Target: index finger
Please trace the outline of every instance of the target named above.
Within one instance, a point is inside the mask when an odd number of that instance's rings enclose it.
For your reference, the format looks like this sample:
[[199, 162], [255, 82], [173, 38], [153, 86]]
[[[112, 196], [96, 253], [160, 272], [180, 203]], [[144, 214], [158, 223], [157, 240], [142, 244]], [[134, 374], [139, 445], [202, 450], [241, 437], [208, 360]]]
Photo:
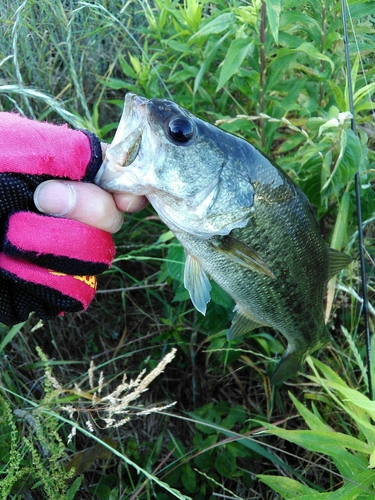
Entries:
[[129, 193], [114, 193], [113, 196], [117, 208], [123, 212], [135, 212], [139, 211], [146, 206], [148, 202], [147, 197], [143, 196], [134, 195]]

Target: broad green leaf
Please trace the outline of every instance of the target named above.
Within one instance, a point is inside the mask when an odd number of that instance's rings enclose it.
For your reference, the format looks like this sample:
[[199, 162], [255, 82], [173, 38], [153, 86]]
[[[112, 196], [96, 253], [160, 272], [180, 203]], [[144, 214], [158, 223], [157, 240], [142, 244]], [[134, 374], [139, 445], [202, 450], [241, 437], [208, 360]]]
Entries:
[[185, 489], [190, 493], [191, 493], [195, 490], [196, 486], [196, 474], [190, 465], [190, 464], [186, 463], [188, 464], [183, 465], [181, 479]]
[[123, 55], [122, 54], [119, 58], [119, 62], [122, 70], [124, 74], [126, 77], [127, 78], [131, 77], [132, 78], [136, 78], [136, 74], [134, 71], [134, 70], [128, 63]]
[[278, 37], [280, 20], [281, 4], [281, 0], [266, 0], [266, 7], [267, 17], [270, 29], [276, 44], [278, 44]]
[[229, 430], [233, 428], [236, 424], [240, 423], [242, 424], [246, 421], [247, 417], [246, 412], [241, 406], [237, 405], [237, 406], [231, 408], [230, 412], [228, 414], [222, 421], [222, 426]]
[[[341, 447], [339, 454], [332, 455], [337, 467], [342, 475], [349, 477], [354, 473], [358, 473], [364, 470], [367, 466], [367, 461], [360, 454], [359, 456], [342, 449], [341, 444], [341, 440], [339, 436], [337, 436], [337, 449]], [[329, 426], [325, 424], [317, 416], [312, 413], [290, 394], [291, 397], [297, 409], [311, 429], [311, 434], [314, 435], [315, 431], [324, 430], [330, 431], [333, 434]], [[374, 438], [375, 436], [375, 430], [374, 432]]]
[[[372, 484], [375, 479], [375, 472], [372, 470], [366, 470], [357, 475], [336, 490], [331, 492], [322, 493], [314, 490], [305, 485], [290, 478], [279, 476], [257, 475], [260, 480], [272, 488], [275, 492], [279, 493], [282, 499], [289, 500], [356, 500], [354, 499], [363, 500], [374, 497], [374, 491]], [[339, 481], [340, 485], [343, 482]]]
[[189, 46], [189, 45], [180, 42], [176, 40], [170, 40], [166, 39], [168, 40], [163, 40], [163, 44], [164, 43], [169, 46], [172, 50], [177, 51], [175, 52], [187, 53], [191, 50]]
[[305, 485], [300, 482], [290, 478], [281, 476], [258, 474], [257, 478], [272, 489], [281, 496], [281, 498], [286, 500], [298, 498], [302, 495], [307, 495], [316, 494], [317, 492], [311, 488]]
[[122, 80], [117, 78], [107, 78], [109, 79], [102, 80], [103, 85], [104, 85], [112, 89], [118, 90], [120, 89], [127, 88], [127, 82], [124, 81], [126, 80]]
[[302, 416], [306, 423], [312, 431], [319, 430], [329, 430], [328, 425], [321, 421], [322, 420], [309, 410], [300, 402], [293, 395], [293, 394], [289, 392], [289, 396], [290, 396], [300, 415]]
[[178, 244], [171, 246], [168, 252], [167, 263], [167, 268], [169, 273], [172, 278], [178, 281], [183, 281], [184, 268], [185, 264], [185, 253], [183, 248]]
[[373, 1], [363, 1], [355, 5], [350, 6], [350, 14], [352, 19], [357, 19], [369, 16], [373, 16], [374, 12], [374, 5]]
[[[360, 393], [357, 391], [351, 390], [357, 394], [353, 397], [348, 398], [348, 401], [360, 408], [365, 410], [368, 415], [370, 415], [373, 420], [375, 419], [375, 401], [365, 400], [361, 399], [359, 396]], [[350, 391], [350, 389], [347, 390], [342, 392], [346, 393], [346, 392]], [[375, 436], [375, 427], [374, 429], [374, 438]]]
[[337, 197], [341, 190], [347, 185], [349, 181], [353, 180], [355, 175], [359, 168], [361, 161], [361, 145], [359, 139], [350, 128], [347, 130], [342, 130], [341, 149], [333, 171], [322, 188], [322, 193], [328, 195], [334, 193]]
[[350, 193], [346, 190], [339, 201], [339, 209], [330, 245], [333, 249], [340, 250], [347, 244], [347, 235], [348, 221], [350, 202]]
[[221, 46], [225, 39], [231, 33], [227, 32], [226, 34], [217, 41], [210, 51], [208, 55], [205, 56], [204, 61], [196, 77], [195, 76], [194, 87], [194, 94], [196, 93], [201, 83], [203, 77], [207, 71], [213, 60], [218, 50]]
[[[334, 69], [334, 65], [333, 61], [329, 57], [322, 53], [318, 51], [312, 43], [304, 42], [294, 48], [281, 48], [277, 51], [276, 56], [270, 63], [270, 67], [275, 67], [280, 64], [284, 66], [284, 72], [289, 69], [290, 71], [292, 64], [297, 67], [297, 61], [293, 60], [291, 54], [296, 54], [296, 59], [300, 52], [307, 54], [311, 58], [319, 61], [323, 60], [329, 62], [332, 72]], [[314, 73], [321, 78], [327, 77], [328, 75], [327, 71], [322, 72], [320, 69], [320, 65], [316, 65], [314, 69]], [[268, 81], [266, 86], [270, 87], [270, 83]], [[305, 63], [305, 67], [307, 67], [309, 63]], [[280, 34], [280, 40], [281, 38], [281, 32]], [[298, 64], [301, 65], [300, 61]]]
[[[373, 420], [375, 420], [375, 401], [371, 401], [367, 396], [361, 393], [357, 390], [331, 381], [326, 381], [328, 386], [342, 394], [345, 397], [344, 402], [346, 401], [351, 403], [360, 408], [364, 409], [368, 415]], [[375, 435], [375, 427], [373, 430]]]
[[344, 387], [347, 387], [346, 383], [343, 380], [337, 373], [328, 366], [317, 359], [312, 357], [313, 356], [310, 356], [306, 358], [306, 362], [314, 369], [314, 365], [321, 371], [324, 377], [326, 382], [330, 382], [331, 381], [336, 383]]
[[[280, 30], [279, 35], [279, 43], [282, 47], [297, 48], [302, 42], [303, 44], [303, 38], [297, 35], [293, 34], [293, 35]], [[284, 13], [283, 13], [281, 22], [281, 26], [285, 27], [285, 23], [283, 21], [284, 17]], [[292, 26], [295, 23], [291, 22]]]
[[341, 112], [345, 111], [346, 109], [346, 103], [344, 93], [340, 85], [339, 85], [335, 82], [333, 80], [329, 80], [328, 83], [329, 87], [332, 92], [337, 106]]
[[67, 491], [65, 495], [65, 496], [64, 500], [74, 500], [75, 496], [79, 489], [84, 478], [84, 475], [82, 474], [76, 478]]
[[166, 231], [160, 235], [158, 239], [155, 243], [155, 245], [159, 245], [160, 244], [165, 243], [171, 240], [175, 237], [172, 231]]
[[195, 78], [197, 74], [198, 69], [194, 66], [190, 66], [184, 63], [180, 64], [183, 68], [183, 69], [174, 73], [168, 78], [167, 82], [170, 83], [182, 83], [192, 78]]
[[13, 339], [19, 332], [26, 323], [26, 320], [25, 322], [19, 323], [11, 327], [7, 332], [7, 333], [0, 343], [0, 354], [2, 353], [4, 349]]
[[226, 55], [220, 74], [216, 92], [221, 89], [228, 80], [237, 72], [246, 56], [249, 50], [251, 50], [254, 46], [250, 39], [246, 38], [240, 38], [233, 40]]
[[295, 49], [296, 51], [300, 51], [305, 53], [309, 56], [314, 59], [327, 61], [331, 66], [332, 72], [334, 69], [334, 64], [332, 60], [327, 56], [318, 51], [318, 49], [311, 43], [305, 42]]
[[292, 135], [285, 140], [277, 150], [278, 153], [285, 153], [290, 151], [300, 146], [301, 144], [306, 142], [306, 137], [301, 134], [296, 133], [298, 134]]
[[[347, 390], [353, 391], [333, 370], [323, 363], [311, 357], [307, 357], [307, 362], [314, 371], [316, 365], [323, 374], [325, 378], [308, 376], [308, 378], [323, 386], [333, 400], [351, 417], [358, 427], [364, 434], [369, 443], [375, 444], [375, 430], [370, 419], [363, 416], [363, 412], [358, 410], [359, 407], [357, 403], [357, 409], [353, 408], [352, 404], [346, 404], [345, 401], [340, 399], [340, 396], [336, 396], [335, 392], [331, 392], [331, 389], [338, 392], [341, 397], [345, 396]], [[363, 401], [369, 399], [364, 395], [355, 390], [356, 397], [354, 399]], [[350, 401], [350, 397], [349, 395], [348, 401]]]
[[[321, 494], [321, 499], [328, 500], [366, 500], [374, 497], [374, 493], [373, 483], [375, 479], [375, 471], [369, 469], [348, 477], [344, 477], [344, 486], [332, 492]], [[309, 497], [301, 496], [298, 500], [319, 500], [319, 497]]]
[[372, 114], [374, 107], [374, 105], [372, 101], [367, 98], [363, 98], [361, 102], [357, 103], [355, 106], [355, 110], [356, 114], [362, 111], [371, 111], [371, 115]]
[[234, 302], [232, 298], [218, 285], [213, 281], [211, 281], [211, 287], [212, 285], [211, 294], [211, 299], [217, 304], [222, 306], [226, 308], [233, 308], [234, 306]]
[[354, 93], [353, 97], [355, 105], [364, 97], [370, 101], [371, 101], [371, 97], [374, 92], [375, 92], [375, 82], [366, 85], [362, 87]]
[[271, 354], [280, 354], [284, 352], [284, 347], [282, 343], [278, 339], [267, 333], [262, 333], [252, 334], [252, 339], [259, 344], [266, 354], [267, 356], [272, 357]]
[[274, 89], [276, 85], [285, 78], [285, 74], [293, 69], [297, 64], [298, 54], [299, 53], [292, 49], [279, 49], [275, 58], [271, 62], [268, 67], [268, 77], [266, 83], [266, 89]]
[[304, 447], [311, 451], [323, 453], [329, 456], [333, 456], [346, 453], [346, 448], [368, 454], [370, 454], [373, 450], [371, 446], [352, 436], [340, 432], [326, 431], [292, 430], [288, 430], [263, 422], [264, 427], [266, 427], [270, 433], [278, 436], [289, 441]]
[[236, 20], [235, 16], [233, 12], [224, 13], [215, 18], [211, 21], [206, 24], [193, 35], [190, 39], [190, 41], [194, 41], [199, 38], [207, 37], [213, 34], [221, 33], [224, 31], [231, 31]]
[[217, 472], [221, 475], [225, 477], [231, 477], [235, 471], [236, 465], [236, 461], [235, 457], [231, 454], [224, 448], [223, 452], [218, 454], [215, 461], [215, 468]]
[[[283, 109], [284, 113], [280, 117], [284, 116], [285, 111], [294, 113], [298, 109], [300, 105], [299, 98], [301, 94], [303, 94], [306, 87], [306, 79], [302, 77], [296, 78], [288, 78], [287, 80], [285, 76], [279, 83], [276, 88], [280, 89], [281, 92], [285, 92], [286, 94], [283, 98], [278, 107]], [[272, 113], [273, 118], [275, 113]]]
[[[281, 16], [281, 24], [284, 29], [288, 26], [304, 25], [308, 24], [315, 27], [315, 29], [320, 30], [320, 27], [318, 21], [312, 17], [308, 15], [306, 11], [298, 10], [295, 9], [291, 10], [287, 9], [287, 10], [283, 9]], [[293, 48], [293, 44], [287, 44], [287, 46]], [[300, 37], [300, 43], [302, 43], [302, 39]], [[268, 2], [267, 5], [268, 8]]]
[[136, 74], [140, 73], [141, 69], [141, 63], [139, 59], [131, 54], [130, 52], [128, 55], [131, 63], [133, 67]]

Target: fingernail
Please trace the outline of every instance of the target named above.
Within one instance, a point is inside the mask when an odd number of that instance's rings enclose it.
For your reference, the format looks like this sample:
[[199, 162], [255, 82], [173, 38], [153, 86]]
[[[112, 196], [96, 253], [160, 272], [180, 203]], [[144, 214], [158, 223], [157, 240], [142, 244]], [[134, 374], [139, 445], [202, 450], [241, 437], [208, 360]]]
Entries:
[[34, 195], [34, 202], [39, 212], [48, 213], [55, 216], [64, 216], [69, 213], [75, 204], [76, 198], [76, 194], [72, 185], [64, 181], [50, 180], [40, 184], [36, 189]]

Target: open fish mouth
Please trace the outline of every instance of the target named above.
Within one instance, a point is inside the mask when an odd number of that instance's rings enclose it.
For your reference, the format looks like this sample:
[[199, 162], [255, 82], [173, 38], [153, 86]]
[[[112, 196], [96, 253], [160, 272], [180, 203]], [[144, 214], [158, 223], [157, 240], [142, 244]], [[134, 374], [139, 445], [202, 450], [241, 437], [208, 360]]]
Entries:
[[106, 158], [108, 161], [108, 170], [115, 172], [122, 172], [124, 168], [130, 166], [137, 156], [141, 143], [143, 129], [142, 127], [138, 127], [126, 137], [121, 142], [111, 146], [106, 152]]
[[123, 169], [131, 165], [137, 156], [141, 145], [142, 136], [146, 120], [146, 105], [148, 100], [131, 93], [127, 93], [122, 116], [111, 146], [106, 150], [106, 157], [103, 163], [104, 168], [111, 172], [122, 172]]
[[117, 130], [111, 146], [107, 150], [106, 155], [108, 162], [108, 168], [113, 171], [120, 172], [134, 161], [138, 154], [141, 143], [145, 120], [146, 115], [145, 110], [147, 99], [128, 92], [125, 99], [124, 108], [120, 124]]

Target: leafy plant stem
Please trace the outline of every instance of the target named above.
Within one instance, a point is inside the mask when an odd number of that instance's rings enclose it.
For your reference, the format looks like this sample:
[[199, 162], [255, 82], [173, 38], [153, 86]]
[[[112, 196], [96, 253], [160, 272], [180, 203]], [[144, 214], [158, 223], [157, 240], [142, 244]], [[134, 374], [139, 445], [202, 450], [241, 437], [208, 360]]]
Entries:
[[[325, 1], [322, 7], [322, 30], [321, 49], [322, 54], [324, 51], [324, 47], [326, 36], [326, 5]], [[319, 106], [322, 106], [324, 93], [324, 87], [323, 82], [320, 83], [319, 96]], [[325, 66], [325, 62], [323, 59], [321, 62], [321, 67], [320, 69], [323, 74]]]
[[[265, 84], [266, 60], [265, 50], [266, 32], [266, 2], [263, 0], [261, 6], [261, 15], [260, 36], [260, 40], [261, 44], [260, 49], [260, 87], [259, 110], [259, 114], [264, 113], [264, 106]], [[266, 145], [265, 132], [265, 124], [263, 118], [260, 119], [261, 139], [261, 143], [263, 149]]]

